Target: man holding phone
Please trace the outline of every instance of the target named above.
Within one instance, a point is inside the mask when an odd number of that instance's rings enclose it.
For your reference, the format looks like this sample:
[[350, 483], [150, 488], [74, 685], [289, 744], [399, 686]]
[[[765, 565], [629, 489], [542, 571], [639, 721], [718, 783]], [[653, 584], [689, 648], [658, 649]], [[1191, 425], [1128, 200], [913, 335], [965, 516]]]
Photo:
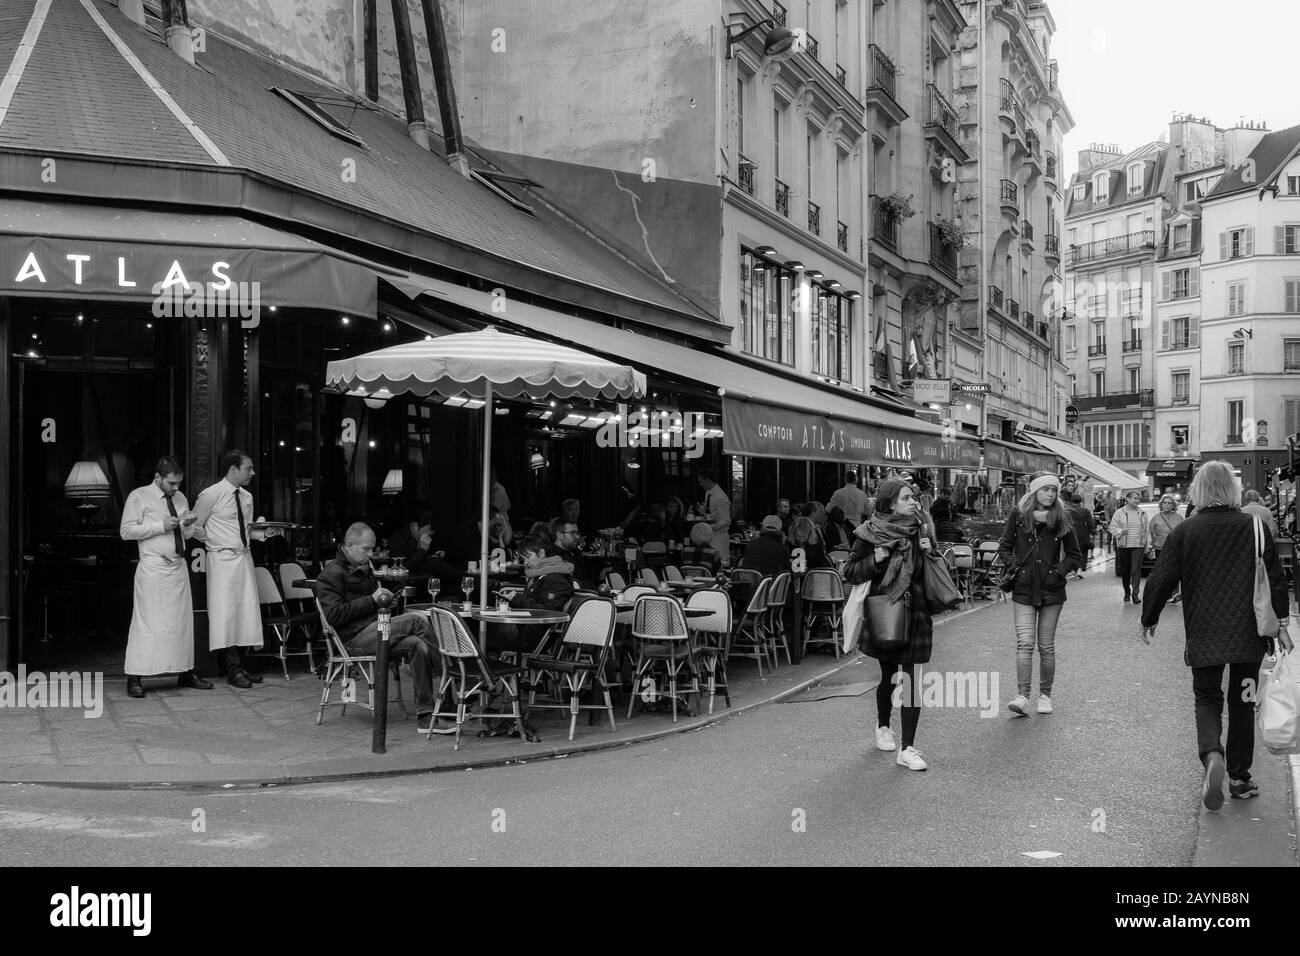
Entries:
[[164, 456], [157, 461], [154, 481], [132, 491], [125, 504], [120, 527], [121, 539], [138, 541], [139, 559], [134, 581], [134, 603], [125, 661], [129, 697], [144, 698], [143, 677], [179, 673], [178, 686], [209, 690], [213, 684], [195, 673], [192, 603], [184, 537], [196, 537], [195, 517], [179, 489], [184, 473], [174, 457]]

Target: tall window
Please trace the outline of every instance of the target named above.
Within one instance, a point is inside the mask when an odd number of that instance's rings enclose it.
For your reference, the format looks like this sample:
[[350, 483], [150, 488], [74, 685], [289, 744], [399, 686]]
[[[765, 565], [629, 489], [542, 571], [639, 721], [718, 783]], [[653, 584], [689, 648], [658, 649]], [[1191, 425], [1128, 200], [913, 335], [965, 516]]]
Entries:
[[1127, 369], [1127, 378], [1128, 392], [1133, 393], [1140, 391], [1141, 387], [1141, 371], [1140, 367], [1131, 367]]
[[1244, 374], [1245, 370], [1244, 353], [1244, 342], [1230, 342], [1227, 348], [1227, 374], [1236, 375]]
[[1092, 383], [1092, 394], [1095, 396], [1101, 396], [1105, 394], [1105, 374], [1104, 370], [1096, 370], [1091, 373]]
[[814, 175], [816, 132], [813, 127], [809, 126], [806, 132], [806, 173], [807, 193], [809, 201], [814, 201], [815, 189]]
[[1072, 324], [1066, 328], [1067, 338], [1067, 351], [1075, 351], [1077, 348], [1076, 333], [1076, 329]]
[[1161, 350], [1194, 348], [1199, 347], [1199, 317], [1193, 316], [1184, 316], [1162, 321], [1161, 342]]
[[1300, 253], [1300, 225], [1289, 224], [1275, 227], [1275, 254], [1286, 255]]
[[773, 175], [778, 179], [782, 177], [782, 145], [784, 137], [785, 113], [780, 100], [774, 100], [773, 115]]
[[[1283, 343], [1283, 371], [1300, 371], [1300, 338], [1286, 338]], [[1292, 434], [1296, 430], [1291, 430], [1286, 434]]]
[[794, 276], [785, 269], [754, 256], [750, 251], [742, 249], [740, 275], [740, 347], [744, 352], [789, 365], [793, 363], [793, 334], [794, 322], [792, 296]]
[[1220, 234], [1220, 243], [1221, 259], [1225, 260], [1233, 258], [1248, 257], [1254, 255], [1254, 229], [1250, 227], [1242, 227], [1232, 230], [1226, 231]]
[[814, 287], [812, 291], [811, 318], [813, 372], [847, 382], [852, 380], [851, 358], [851, 328], [852, 302], [830, 291]]
[[1092, 334], [1092, 345], [1095, 350], [1099, 349], [1104, 350], [1106, 342], [1105, 337], [1105, 321], [1091, 322]]
[[1228, 283], [1228, 301], [1227, 314], [1231, 317], [1244, 315], [1246, 311], [1246, 280], [1238, 280]]
[[1300, 195], [1300, 175], [1286, 175], [1287, 195], [1295, 196]]
[[1190, 394], [1190, 371], [1174, 371], [1171, 377], [1173, 405], [1189, 404]]
[[1188, 267], [1163, 273], [1161, 277], [1162, 283], [1161, 295], [1162, 299], [1178, 299], [1199, 296], [1199, 267]]
[[1284, 281], [1284, 310], [1288, 313], [1300, 313], [1300, 279], [1288, 279]]
[[1174, 253], [1190, 251], [1190, 224], [1178, 224], [1173, 227], [1173, 249]]
[[1242, 443], [1244, 402], [1240, 400], [1229, 400], [1227, 404], [1227, 439], [1228, 443]]
[[1108, 172], [1101, 173], [1094, 177], [1093, 186], [1094, 202], [1100, 202], [1108, 201], [1109, 196], [1109, 180], [1110, 176]]
[[1127, 175], [1128, 195], [1131, 197], [1141, 193], [1144, 187], [1144, 173], [1145, 167], [1143, 163], [1136, 163], [1128, 166]]
[[736, 87], [737, 142], [737, 148], [739, 152], [744, 153], [746, 144], [745, 133], [745, 86], [743, 76], [737, 78]]

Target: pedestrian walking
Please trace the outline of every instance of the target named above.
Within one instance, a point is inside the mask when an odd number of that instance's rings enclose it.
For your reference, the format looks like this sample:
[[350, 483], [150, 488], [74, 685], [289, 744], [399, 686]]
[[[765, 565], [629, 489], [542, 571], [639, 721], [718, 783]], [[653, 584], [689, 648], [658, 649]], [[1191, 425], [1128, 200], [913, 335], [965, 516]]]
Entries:
[[999, 544], [999, 553], [1003, 564], [1015, 576], [1012, 596], [1014, 615], [1018, 693], [1008, 704], [1008, 709], [1019, 716], [1027, 716], [1031, 689], [1035, 646], [1039, 657], [1039, 696], [1036, 709], [1041, 715], [1054, 712], [1051, 698], [1055, 674], [1055, 634], [1066, 597], [1066, 583], [1069, 573], [1079, 566], [1081, 557], [1072, 523], [1061, 502], [1059, 480], [1055, 474], [1041, 473], [1032, 478], [1029, 489], [1009, 516]]
[[244, 690], [263, 680], [261, 675], [248, 669], [246, 660], [249, 649], [263, 644], [261, 611], [250, 547], [250, 525], [254, 514], [252, 496], [245, 489], [256, 473], [251, 458], [241, 450], [231, 450], [221, 458], [226, 477], [202, 491], [195, 503], [196, 527], [201, 529], [206, 547], [207, 618], [210, 650], [222, 652], [229, 684]]
[[194, 536], [195, 519], [179, 486], [183, 480], [183, 470], [172, 456], [163, 456], [157, 461], [153, 483], [133, 490], [125, 502], [120, 528], [120, 538], [138, 542], [139, 559], [134, 578], [134, 602], [124, 666], [129, 697], [144, 698], [143, 678], [176, 673], [178, 686], [211, 690], [214, 684], [195, 673], [192, 599], [184, 538]]
[[[883, 651], [864, 639], [861, 644], [862, 651], [880, 662], [881, 679], [876, 692], [877, 720], [876, 747], [883, 751], [897, 751], [896, 764], [918, 772], [928, 769], [922, 754], [914, 745], [919, 720], [921, 695], [915, 665], [929, 662], [932, 649], [933, 625], [925, 594], [923, 553], [934, 549], [934, 532], [928, 513], [921, 510], [910, 484], [902, 478], [891, 478], [882, 482], [876, 495], [874, 515], [856, 529], [854, 547], [844, 569], [845, 580], [854, 585], [870, 581], [870, 595], [886, 594], [898, 601], [910, 589], [909, 640], [904, 647]], [[900, 688], [901, 739], [896, 741], [890, 728], [895, 688]]]
[[[1150, 528], [1154, 553], [1157, 562], [1169, 534], [1176, 527], [1185, 520], [1178, 514], [1178, 503], [1172, 494], [1164, 494], [1160, 499], [1159, 510], [1150, 523]], [[1181, 595], [1177, 592], [1170, 598], [1170, 603], [1180, 603]]]
[[[1096, 525], [1091, 511], [1083, 505], [1083, 498], [1077, 492], [1069, 495], [1066, 510], [1074, 529], [1076, 544], [1080, 552], [1080, 566], [1072, 575], [1077, 579], [1083, 580], [1084, 575], [1083, 569], [1090, 565], [1094, 536]], [[1064, 490], [1061, 497], [1065, 497]]]
[[1140, 495], [1135, 489], [1126, 494], [1124, 507], [1116, 511], [1110, 521], [1108, 530], [1115, 543], [1115, 575], [1122, 579], [1125, 604], [1131, 599], [1134, 604], [1140, 604], [1141, 574], [1143, 557], [1150, 546], [1150, 535], [1148, 519], [1138, 507]]
[[[1186, 640], [1183, 661], [1191, 668], [1199, 755], [1204, 767], [1202, 802], [1212, 811], [1222, 806], [1225, 770], [1233, 798], [1251, 798], [1260, 792], [1250, 775], [1254, 746], [1254, 693], [1263, 656], [1275, 650], [1272, 639], [1259, 636], [1254, 609], [1254, 571], [1256, 554], [1256, 518], [1241, 511], [1241, 492], [1229, 464], [1211, 460], [1200, 467], [1188, 493], [1197, 507], [1197, 519], [1183, 521], [1167, 536], [1147, 587], [1138, 637], [1149, 646], [1167, 600], [1181, 586]], [[1269, 582], [1271, 603], [1280, 625], [1277, 645], [1286, 653], [1294, 646], [1288, 632], [1288, 598], [1286, 581], [1274, 551], [1271, 533], [1261, 523], [1262, 555]], [[1222, 739], [1222, 719], [1225, 700], [1224, 669], [1228, 672], [1227, 696], [1228, 725], [1226, 759]]]

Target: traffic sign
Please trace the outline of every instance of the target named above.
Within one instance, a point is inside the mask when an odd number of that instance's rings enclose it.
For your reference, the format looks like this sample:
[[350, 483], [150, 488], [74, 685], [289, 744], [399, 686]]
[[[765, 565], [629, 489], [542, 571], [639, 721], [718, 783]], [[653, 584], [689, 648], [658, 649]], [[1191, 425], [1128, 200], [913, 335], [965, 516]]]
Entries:
[[1067, 425], [1072, 426], [1078, 423], [1080, 416], [1080, 412], [1077, 406], [1069, 403], [1065, 408], [1065, 421]]

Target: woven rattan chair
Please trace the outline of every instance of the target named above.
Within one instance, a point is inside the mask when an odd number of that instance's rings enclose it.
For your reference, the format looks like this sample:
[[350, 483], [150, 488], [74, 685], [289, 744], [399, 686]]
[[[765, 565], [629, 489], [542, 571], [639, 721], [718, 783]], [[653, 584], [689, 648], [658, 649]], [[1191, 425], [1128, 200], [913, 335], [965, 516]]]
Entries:
[[[613, 600], [598, 597], [583, 601], [574, 611], [555, 654], [525, 658], [524, 665], [528, 669], [530, 689], [525, 717], [535, 709], [553, 709], [568, 710], [570, 714], [569, 741], [573, 739], [580, 710], [603, 710], [607, 712], [612, 731], [616, 729], [610, 692], [605, 670], [613, 645], [615, 622], [615, 606]], [[556, 693], [551, 702], [537, 703], [537, 689], [543, 677], [548, 677]], [[581, 704], [581, 696], [589, 690], [597, 687], [603, 695], [604, 704]]]
[[712, 615], [687, 618], [687, 627], [696, 637], [695, 646], [701, 674], [707, 674], [707, 691], [709, 695], [708, 713], [712, 716], [717, 690], [722, 689], [727, 707], [731, 706], [726, 670], [726, 662], [729, 654], [732, 623], [732, 611], [730, 595], [722, 588], [706, 588], [692, 592], [687, 601], [687, 608], [711, 610]]
[[[250, 652], [249, 656], [274, 657], [280, 661], [286, 682], [291, 682], [287, 666], [287, 658], [293, 656], [305, 656], [308, 660], [309, 671], [315, 672], [315, 666], [312, 648], [312, 633], [318, 614], [313, 611], [290, 611], [269, 569], [260, 566], [253, 569], [262, 613], [264, 637], [268, 632], [275, 637], [275, 650], [260, 650]], [[290, 651], [287, 646], [296, 631], [302, 634], [304, 645], [302, 650]]]
[[[682, 605], [675, 597], [653, 594], [640, 596], [636, 601], [632, 631], [638, 657], [633, 672], [634, 693], [629, 702], [627, 717], [630, 719], [644, 681], [649, 681], [656, 685], [660, 676], [666, 681], [672, 705], [673, 723], [677, 721], [678, 700], [688, 703], [686, 695], [699, 695], [698, 668], [692, 633], [687, 627]], [[681, 687], [683, 672], [689, 677], [689, 686]], [[660, 696], [651, 692], [648, 703]]]
[[[324, 667], [324, 685], [317, 714], [316, 725], [321, 724], [326, 706], [341, 706], [341, 715], [345, 715], [348, 704], [353, 703], [373, 711], [374, 705], [374, 667], [377, 659], [375, 655], [359, 655], [350, 653], [337, 633], [325, 617], [318, 604], [319, 619], [325, 642], [327, 656]], [[360, 676], [368, 686], [367, 703], [361, 703], [356, 700], [355, 693], [351, 694], [351, 701], [345, 689], [339, 700], [331, 700], [331, 692], [336, 683], [345, 686], [344, 681], [353, 681], [351, 687], [355, 690], [355, 676]], [[401, 687], [400, 660], [390, 658], [390, 670], [397, 695], [389, 700], [398, 704], [404, 718], [408, 716], [405, 706]]]
[[666, 565], [664, 568], [664, 580], [670, 582], [679, 582], [683, 580], [683, 574], [675, 565]]
[[788, 640], [785, 625], [785, 609], [788, 602], [791, 583], [791, 572], [779, 573], [773, 580], [767, 595], [767, 618], [765, 631], [769, 644], [773, 670], [778, 664], [778, 650], [784, 649], [787, 659], [787, 664], [791, 663]]
[[[442, 660], [442, 671], [437, 697], [437, 709], [426, 733], [426, 740], [434, 734], [437, 718], [450, 718], [455, 720], [454, 749], [458, 751], [463, 725], [470, 720], [501, 720], [512, 717], [521, 740], [528, 740], [520, 707], [519, 676], [526, 672], [523, 667], [486, 660], [481, 654], [477, 642], [469, 633], [458, 614], [443, 607], [435, 606], [429, 611]], [[509, 703], [509, 712], [490, 712], [486, 709], [495, 696], [503, 696]], [[442, 709], [449, 693], [455, 709], [451, 711]], [[478, 700], [478, 712], [470, 713], [471, 702]]]
[[757, 662], [760, 680], [763, 675], [763, 662], [767, 661], [771, 670], [766, 626], [768, 594], [773, 578], [760, 578], [750, 597], [747, 605], [737, 621], [730, 645], [729, 656], [748, 658]]
[[[846, 600], [842, 579], [838, 571], [827, 569], [812, 569], [805, 574], [801, 586], [800, 597], [804, 602], [802, 654], [806, 655], [810, 646], [830, 643], [833, 647], [836, 658], [840, 657], [842, 640], [841, 614]], [[826, 637], [813, 638], [814, 626], [820, 622], [826, 625]]]

